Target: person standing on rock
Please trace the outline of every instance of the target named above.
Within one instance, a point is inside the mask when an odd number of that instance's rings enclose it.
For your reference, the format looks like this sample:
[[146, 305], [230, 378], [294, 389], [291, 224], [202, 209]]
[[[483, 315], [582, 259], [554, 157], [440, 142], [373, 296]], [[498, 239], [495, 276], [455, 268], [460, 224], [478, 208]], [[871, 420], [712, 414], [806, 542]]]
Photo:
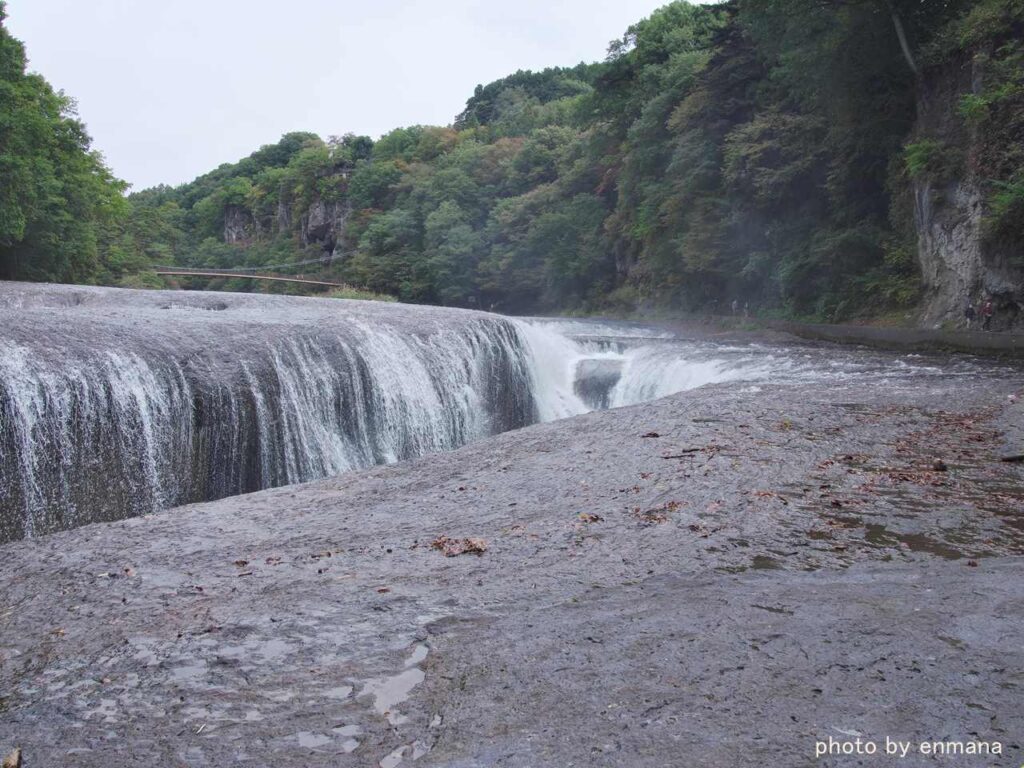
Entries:
[[990, 330], [991, 321], [994, 313], [993, 303], [991, 298], [987, 298], [981, 308], [982, 328], [987, 331]]
[[976, 318], [976, 310], [972, 301], [968, 300], [964, 313], [966, 321], [966, 327], [968, 330], [972, 329]]

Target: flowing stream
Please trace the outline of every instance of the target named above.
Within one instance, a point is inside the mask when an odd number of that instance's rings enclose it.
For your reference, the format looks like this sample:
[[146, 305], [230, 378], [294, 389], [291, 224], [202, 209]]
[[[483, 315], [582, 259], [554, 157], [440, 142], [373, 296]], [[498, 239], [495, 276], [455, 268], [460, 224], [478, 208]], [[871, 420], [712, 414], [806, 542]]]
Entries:
[[632, 404], [712, 382], [774, 378], [819, 367], [771, 350], [682, 341], [659, 330], [626, 324], [511, 319], [491, 314], [420, 306], [257, 295], [127, 290], [0, 283], [0, 541], [38, 535], [97, 521], [120, 519], [174, 506], [304, 481], [453, 448], [487, 435], [598, 409]]

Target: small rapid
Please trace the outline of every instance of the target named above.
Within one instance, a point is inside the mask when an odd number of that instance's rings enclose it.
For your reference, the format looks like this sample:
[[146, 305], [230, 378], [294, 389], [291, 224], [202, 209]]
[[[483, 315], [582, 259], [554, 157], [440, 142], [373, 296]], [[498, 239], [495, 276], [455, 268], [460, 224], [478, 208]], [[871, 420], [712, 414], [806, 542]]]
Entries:
[[709, 384], [738, 380], [762, 379], [778, 371], [780, 365], [769, 356], [749, 350], [730, 349], [719, 346], [680, 341], [671, 334], [635, 325], [614, 326], [590, 321], [525, 320], [519, 322], [529, 350], [533, 381], [542, 420], [552, 420], [590, 411], [636, 404]]

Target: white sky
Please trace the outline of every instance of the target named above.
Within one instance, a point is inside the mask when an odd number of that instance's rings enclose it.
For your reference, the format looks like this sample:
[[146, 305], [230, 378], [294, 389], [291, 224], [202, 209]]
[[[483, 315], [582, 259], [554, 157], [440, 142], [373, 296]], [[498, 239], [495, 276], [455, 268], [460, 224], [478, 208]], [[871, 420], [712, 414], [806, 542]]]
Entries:
[[174, 0], [8, 0], [8, 29], [26, 44], [31, 67], [78, 101], [80, 115], [114, 173], [140, 189], [159, 183], [180, 184], [224, 162], [233, 162], [290, 131], [309, 130], [324, 136], [352, 132], [376, 137], [394, 127], [416, 124], [449, 124], [479, 83], [486, 83], [517, 71], [603, 59], [608, 42], [668, 0], [505, 0], [499, 3], [459, 0]]

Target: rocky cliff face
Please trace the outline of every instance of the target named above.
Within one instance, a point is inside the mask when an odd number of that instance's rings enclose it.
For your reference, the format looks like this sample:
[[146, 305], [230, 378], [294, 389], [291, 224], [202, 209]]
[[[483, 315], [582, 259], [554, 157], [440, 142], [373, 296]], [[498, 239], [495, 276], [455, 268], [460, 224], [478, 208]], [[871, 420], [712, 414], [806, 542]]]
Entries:
[[977, 306], [987, 298], [993, 299], [996, 313], [992, 323], [995, 329], [1009, 329], [1024, 326], [1024, 271], [1012, 262], [1014, 244], [989, 241], [985, 235], [985, 177], [978, 171], [977, 158], [982, 137], [965, 123], [958, 109], [963, 94], [981, 92], [986, 73], [980, 59], [965, 59], [930, 73], [925, 77], [920, 90], [917, 138], [934, 140], [958, 167], [948, 173], [931, 174], [914, 180], [915, 214], [921, 267], [925, 294], [922, 321], [926, 326], [963, 325], [965, 305], [971, 300]]
[[327, 202], [317, 199], [301, 217], [299, 232], [303, 246], [320, 245], [324, 252], [335, 255], [351, 208], [347, 200]]
[[229, 205], [224, 209], [222, 238], [225, 243], [243, 245], [268, 237], [295, 235], [304, 247], [319, 246], [322, 251], [335, 257], [339, 255], [340, 243], [351, 208], [347, 200], [326, 201], [317, 198], [303, 212], [294, 201], [280, 200], [274, 216], [265, 218], [261, 224], [260, 218], [244, 206]]
[[259, 230], [258, 222], [249, 210], [241, 206], [235, 205], [228, 205], [224, 211], [223, 241], [227, 244], [244, 244], [250, 242], [258, 236]]

